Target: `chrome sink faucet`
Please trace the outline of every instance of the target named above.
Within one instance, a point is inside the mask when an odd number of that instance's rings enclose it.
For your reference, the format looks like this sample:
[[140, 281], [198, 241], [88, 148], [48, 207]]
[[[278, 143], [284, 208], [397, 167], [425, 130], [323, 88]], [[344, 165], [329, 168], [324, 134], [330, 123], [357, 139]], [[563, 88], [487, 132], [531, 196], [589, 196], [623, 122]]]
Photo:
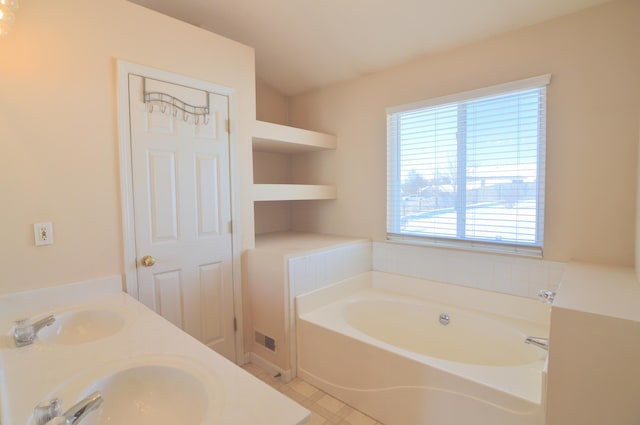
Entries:
[[30, 323], [29, 319], [18, 320], [14, 324], [14, 330], [13, 334], [15, 343], [18, 348], [26, 345], [29, 345], [33, 343], [38, 333], [41, 329], [54, 323], [56, 318], [52, 315], [50, 315], [33, 323]]
[[533, 345], [548, 351], [549, 349], [549, 340], [548, 338], [538, 337], [528, 337], [525, 339], [525, 343]]
[[73, 425], [80, 424], [83, 418], [100, 406], [103, 401], [101, 393], [96, 391], [92, 393], [74, 405], [62, 415], [60, 412], [61, 400], [57, 398], [51, 400], [47, 403], [41, 403], [34, 409], [33, 416], [36, 425]]

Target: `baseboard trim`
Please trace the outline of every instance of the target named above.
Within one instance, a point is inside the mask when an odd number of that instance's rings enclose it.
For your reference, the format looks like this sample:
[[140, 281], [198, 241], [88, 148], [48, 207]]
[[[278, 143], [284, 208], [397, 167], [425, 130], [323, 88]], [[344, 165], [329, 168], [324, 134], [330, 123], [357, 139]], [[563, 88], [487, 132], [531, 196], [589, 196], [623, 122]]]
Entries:
[[292, 378], [292, 374], [291, 370], [284, 370], [263, 358], [255, 353], [247, 353], [245, 356], [249, 355], [251, 363], [256, 365], [264, 370], [274, 377], [279, 375], [281, 380], [286, 383], [290, 382]]

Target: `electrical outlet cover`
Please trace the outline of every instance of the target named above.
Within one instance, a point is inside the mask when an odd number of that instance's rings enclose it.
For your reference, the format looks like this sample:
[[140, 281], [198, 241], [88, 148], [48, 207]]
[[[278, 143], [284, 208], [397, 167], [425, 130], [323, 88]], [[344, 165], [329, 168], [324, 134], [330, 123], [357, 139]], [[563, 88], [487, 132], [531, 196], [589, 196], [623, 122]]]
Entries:
[[38, 246], [49, 245], [53, 244], [53, 224], [50, 222], [45, 222], [41, 223], [34, 223], [34, 231], [35, 245]]

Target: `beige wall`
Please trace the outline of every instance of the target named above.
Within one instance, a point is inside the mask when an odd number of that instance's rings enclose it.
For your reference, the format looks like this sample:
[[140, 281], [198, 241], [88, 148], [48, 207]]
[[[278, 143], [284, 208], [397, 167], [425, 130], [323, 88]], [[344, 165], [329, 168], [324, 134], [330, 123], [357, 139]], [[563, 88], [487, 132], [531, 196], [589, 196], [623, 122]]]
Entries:
[[[258, 79], [256, 83], [256, 119], [262, 121], [285, 125], [289, 125], [289, 98], [282, 95], [262, 80]], [[291, 230], [291, 216], [292, 202], [277, 201], [275, 202], [255, 202], [254, 207], [254, 217], [255, 233], [259, 234]], [[254, 183], [292, 183], [291, 167], [292, 155], [282, 154], [254, 152]]]
[[[251, 126], [255, 116], [255, 78], [253, 49], [122, 0], [87, 1], [83, 0], [22, 2], [14, 32], [8, 37], [0, 40], [0, 141], [3, 153], [0, 157], [0, 271], [0, 293], [41, 287], [123, 273], [116, 95], [116, 58], [177, 73], [236, 89], [237, 150], [241, 163], [251, 163]], [[251, 169], [244, 167], [239, 176], [242, 240], [246, 248], [253, 245], [253, 218], [250, 186], [252, 182]], [[32, 223], [51, 220], [54, 224], [55, 245], [38, 248], [34, 247]]]
[[291, 98], [290, 121], [292, 125], [337, 134], [339, 147], [335, 155], [328, 153], [299, 164], [296, 173], [318, 172], [315, 180], [338, 185], [338, 201], [296, 205], [293, 228], [367, 237], [383, 241], [385, 237], [386, 137], [385, 107], [392, 106], [549, 73], [553, 75], [548, 94], [547, 180], [545, 226], [545, 258], [564, 262], [571, 259], [626, 265], [634, 263], [638, 119], [640, 108], [640, 0], [622, 0], [427, 58], [386, 71]]
[[[264, 184], [287, 184], [292, 182], [291, 169], [291, 155], [266, 152], [253, 152], [254, 161], [253, 166], [254, 182]], [[291, 202], [278, 201], [270, 202], [265, 202], [254, 202], [254, 217], [255, 233], [258, 234], [282, 231], [286, 231], [291, 229]]]
[[262, 121], [285, 125], [289, 125], [289, 99], [278, 92], [262, 80], [257, 79], [256, 84], [256, 119]]
[[635, 261], [636, 279], [640, 284], [640, 117], [637, 123], [639, 123], [638, 140], [638, 167], [637, 172], [636, 195], [636, 212], [635, 233], [636, 237], [635, 246]]

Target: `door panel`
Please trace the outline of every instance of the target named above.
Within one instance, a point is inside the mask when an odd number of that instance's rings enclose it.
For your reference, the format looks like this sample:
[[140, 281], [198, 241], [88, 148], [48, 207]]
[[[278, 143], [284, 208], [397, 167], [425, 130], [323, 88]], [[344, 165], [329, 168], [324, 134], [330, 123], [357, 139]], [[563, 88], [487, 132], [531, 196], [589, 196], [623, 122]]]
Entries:
[[154, 308], [157, 313], [161, 315], [179, 328], [183, 328], [183, 300], [182, 291], [183, 287], [180, 272], [176, 270], [162, 273], [153, 275], [153, 288], [155, 296], [154, 304]]
[[202, 314], [201, 318], [202, 324], [202, 341], [208, 344], [214, 344], [224, 337], [222, 330], [224, 321], [221, 313], [225, 310], [221, 308], [220, 301], [222, 297], [223, 290], [222, 285], [222, 268], [220, 263], [204, 265], [200, 267], [200, 276], [202, 299]]
[[211, 155], [198, 154], [196, 158], [197, 203], [196, 208], [198, 212], [198, 236], [201, 238], [215, 236], [220, 233], [220, 218], [218, 213], [220, 208], [220, 202], [219, 198], [220, 190], [219, 185], [220, 183], [218, 158]]
[[[131, 134], [131, 149], [139, 299], [174, 324], [233, 361], [235, 360], [235, 338], [233, 305], [231, 217], [230, 191], [228, 116], [228, 98], [224, 96], [166, 82], [129, 75], [129, 99]], [[164, 93], [179, 99], [182, 105], [209, 105], [210, 113], [208, 118], [188, 116], [179, 108], [158, 102], [145, 104], [143, 91]], [[156, 263], [149, 267], [142, 266], [141, 259], [145, 256], [152, 256]]]
[[145, 115], [146, 130], [148, 133], [163, 134], [168, 134], [170, 135], [174, 134], [174, 121], [172, 117], [165, 114], [157, 114], [157, 108], [154, 115], [154, 111], [150, 109], [148, 114]]
[[149, 189], [149, 215], [148, 219], [151, 224], [152, 230], [151, 238], [154, 243], [178, 240], [177, 194], [176, 191], [176, 176], [175, 153], [170, 152], [148, 151], [148, 157], [147, 164], [149, 171], [149, 179], [148, 183]]

